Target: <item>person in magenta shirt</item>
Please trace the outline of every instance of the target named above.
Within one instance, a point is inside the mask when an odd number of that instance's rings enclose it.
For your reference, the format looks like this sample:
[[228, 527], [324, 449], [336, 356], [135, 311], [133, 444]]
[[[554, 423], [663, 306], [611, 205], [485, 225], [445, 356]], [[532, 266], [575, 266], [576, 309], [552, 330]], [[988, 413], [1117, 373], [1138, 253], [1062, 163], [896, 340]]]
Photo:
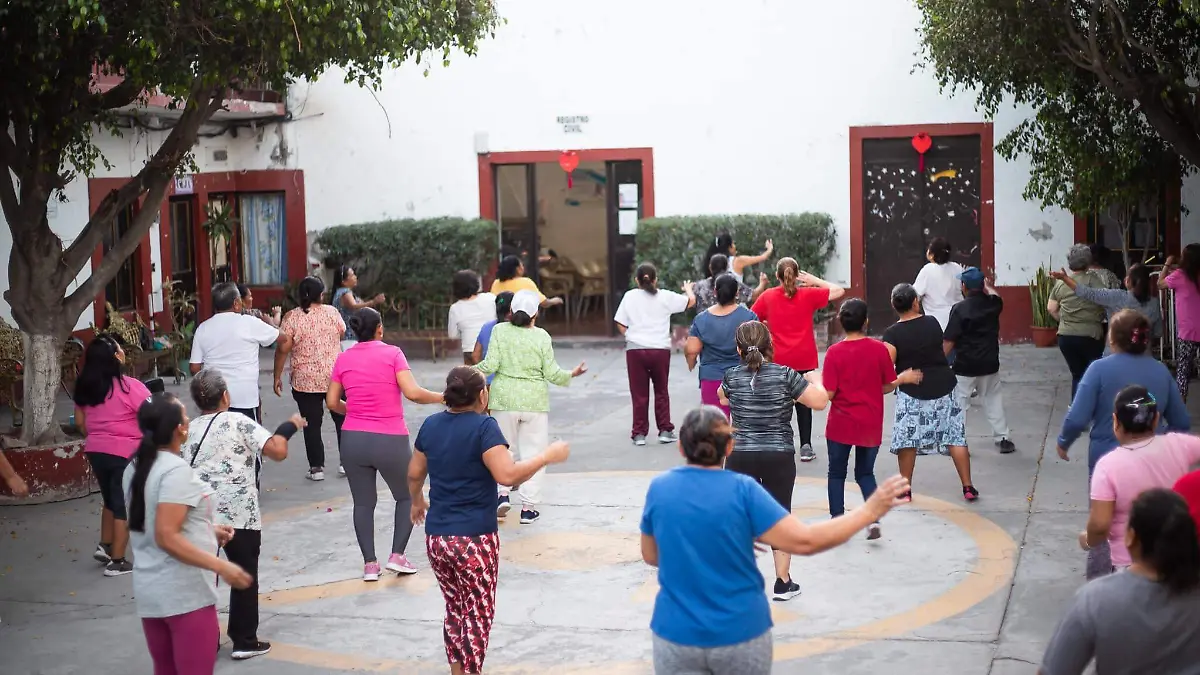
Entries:
[[[830, 515], [835, 518], [845, 513], [845, 483], [851, 451], [855, 456], [854, 477], [865, 502], [877, 488], [874, 465], [882, 440], [884, 416], [884, 395], [893, 391], [901, 384], [918, 384], [921, 380], [921, 371], [908, 369], [898, 377], [886, 344], [866, 336], [868, 309], [867, 302], [851, 297], [839, 309], [839, 320], [846, 334], [845, 339], [829, 348], [821, 374], [822, 383], [831, 397], [825, 433], [828, 451], [827, 489]], [[881, 535], [880, 524], [876, 522], [868, 527], [868, 539], [878, 539]]]
[[137, 422], [138, 408], [152, 396], [142, 381], [122, 375], [121, 370], [125, 360], [125, 353], [117, 341], [107, 334], [100, 334], [92, 341], [85, 352], [85, 361], [74, 386], [75, 420], [78, 428], [86, 437], [85, 452], [101, 491], [103, 505], [100, 542], [92, 558], [105, 565], [104, 576], [119, 576], [131, 573], [134, 567], [125, 557], [129, 536], [122, 480], [125, 469], [142, 439], [143, 434]]
[[369, 306], [356, 310], [350, 317], [349, 328], [359, 340], [336, 358], [325, 403], [331, 412], [345, 415], [341, 433], [340, 449], [342, 461], [352, 494], [354, 529], [364, 560], [364, 581], [378, 581], [381, 571], [374, 547], [374, 513], [377, 500], [377, 475], [382, 475], [396, 501], [392, 550], [386, 569], [401, 574], [413, 574], [417, 571], [404, 554], [413, 528], [410, 516], [411, 503], [407, 483], [411, 449], [403, 408], [403, 397], [420, 404], [444, 403], [443, 395], [423, 388], [415, 381], [403, 352], [397, 347], [382, 342], [383, 330], [380, 314]]
[[[781, 284], [762, 293], [751, 308], [760, 320], [768, 326], [775, 348], [775, 362], [803, 374], [818, 368], [818, 354], [813, 327], [813, 313], [844, 296], [844, 289], [801, 270], [794, 259], [786, 257], [777, 262], [776, 276]], [[812, 445], [812, 410], [797, 403], [795, 408], [800, 438], [800, 460], [807, 462], [817, 457]]]
[[1174, 305], [1177, 343], [1176, 350], [1176, 380], [1181, 394], [1186, 402], [1189, 389], [1189, 382], [1200, 354], [1200, 244], [1190, 244], [1184, 249], [1180, 267], [1160, 277], [1159, 287], [1170, 288], [1174, 294]]
[[1132, 562], [1126, 543], [1126, 531], [1133, 502], [1144, 491], [1156, 488], [1171, 489], [1200, 459], [1200, 438], [1180, 433], [1156, 434], [1160, 420], [1158, 404], [1154, 396], [1142, 385], [1130, 385], [1121, 390], [1114, 401], [1113, 425], [1119, 446], [1097, 461], [1091, 484], [1091, 507], [1086, 530], [1079, 535], [1080, 546], [1087, 551], [1107, 540], [1111, 551], [1112, 569], [1129, 567]]

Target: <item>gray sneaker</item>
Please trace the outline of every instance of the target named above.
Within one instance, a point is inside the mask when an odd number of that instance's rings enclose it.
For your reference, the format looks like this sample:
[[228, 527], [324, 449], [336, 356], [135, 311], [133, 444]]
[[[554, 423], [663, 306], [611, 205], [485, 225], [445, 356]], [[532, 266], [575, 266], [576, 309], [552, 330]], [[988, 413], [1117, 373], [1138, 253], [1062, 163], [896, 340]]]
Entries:
[[104, 576], [109, 577], [114, 577], [129, 574], [133, 571], [133, 566], [131, 562], [126, 559], [113, 559], [107, 564], [104, 572]]
[[646, 446], [646, 435], [635, 435], [632, 440], [635, 446]]
[[811, 444], [803, 444], [800, 449], [800, 460], [803, 462], [810, 462], [815, 460], [817, 456]]
[[661, 444], [669, 444], [677, 442], [678, 437], [674, 431], [662, 431], [658, 436], [658, 442]]

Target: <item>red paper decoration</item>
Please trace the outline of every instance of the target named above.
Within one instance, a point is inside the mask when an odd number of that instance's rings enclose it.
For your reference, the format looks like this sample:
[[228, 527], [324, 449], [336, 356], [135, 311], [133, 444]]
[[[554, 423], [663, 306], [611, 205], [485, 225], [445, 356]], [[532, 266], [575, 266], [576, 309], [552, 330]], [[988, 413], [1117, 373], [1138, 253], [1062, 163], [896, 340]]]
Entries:
[[573, 186], [572, 173], [579, 165], [579, 159], [577, 151], [562, 151], [559, 158], [559, 165], [567, 173], [567, 186], [569, 190]]
[[925, 154], [932, 146], [932, 138], [927, 134], [922, 132], [915, 135], [912, 139], [912, 145], [919, 155], [919, 171], [923, 173], [925, 164]]

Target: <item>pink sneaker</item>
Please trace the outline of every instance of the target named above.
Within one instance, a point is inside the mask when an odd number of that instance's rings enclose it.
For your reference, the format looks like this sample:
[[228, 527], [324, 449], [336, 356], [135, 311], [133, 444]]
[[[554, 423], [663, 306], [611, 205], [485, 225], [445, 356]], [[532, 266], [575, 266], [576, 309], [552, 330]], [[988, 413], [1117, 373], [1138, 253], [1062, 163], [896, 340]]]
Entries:
[[389, 571], [393, 571], [399, 574], [406, 575], [414, 574], [418, 571], [403, 554], [392, 553], [386, 566]]
[[363, 581], [372, 582], [378, 581], [381, 573], [381, 568], [378, 561], [364, 564]]

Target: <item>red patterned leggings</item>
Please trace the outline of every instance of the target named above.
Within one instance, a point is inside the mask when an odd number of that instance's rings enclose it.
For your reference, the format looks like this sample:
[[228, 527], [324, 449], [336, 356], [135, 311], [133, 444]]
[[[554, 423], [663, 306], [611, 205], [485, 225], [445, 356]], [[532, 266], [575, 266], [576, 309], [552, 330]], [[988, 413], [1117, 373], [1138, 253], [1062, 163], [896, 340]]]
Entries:
[[475, 536], [427, 536], [426, 541], [429, 562], [445, 599], [444, 642], [449, 663], [461, 663], [464, 673], [481, 673], [495, 612], [500, 544], [497, 533]]

